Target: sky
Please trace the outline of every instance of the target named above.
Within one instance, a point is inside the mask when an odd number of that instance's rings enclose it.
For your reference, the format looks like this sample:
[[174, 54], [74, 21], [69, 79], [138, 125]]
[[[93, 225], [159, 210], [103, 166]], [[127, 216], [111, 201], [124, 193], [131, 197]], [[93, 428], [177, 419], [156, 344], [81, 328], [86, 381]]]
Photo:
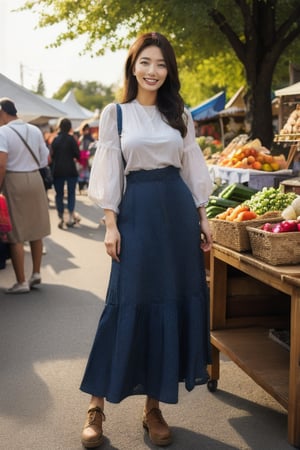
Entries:
[[0, 34], [0, 73], [17, 83], [31, 90], [37, 88], [39, 76], [42, 74], [45, 87], [45, 96], [50, 98], [67, 80], [78, 81], [95, 81], [107, 86], [117, 83], [121, 84], [123, 80], [123, 69], [127, 52], [126, 50], [114, 53], [108, 52], [103, 56], [98, 56], [93, 58], [89, 55], [83, 56], [78, 55], [84, 46], [84, 39], [64, 43], [61, 47], [49, 49], [45, 47], [54, 41], [57, 33], [61, 26], [35, 29], [39, 17], [31, 11], [21, 12], [10, 11], [24, 4], [24, 0], [0, 0], [0, 15], [1, 19]]

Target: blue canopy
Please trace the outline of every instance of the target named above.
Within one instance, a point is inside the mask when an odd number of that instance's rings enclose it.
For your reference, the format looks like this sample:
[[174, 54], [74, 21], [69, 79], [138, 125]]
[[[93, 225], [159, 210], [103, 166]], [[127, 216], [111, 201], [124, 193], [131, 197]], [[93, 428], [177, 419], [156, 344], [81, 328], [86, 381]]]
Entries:
[[224, 110], [226, 100], [224, 90], [199, 105], [195, 107], [190, 109], [191, 114], [194, 120], [198, 121], [201, 120], [206, 120], [217, 116], [219, 111]]

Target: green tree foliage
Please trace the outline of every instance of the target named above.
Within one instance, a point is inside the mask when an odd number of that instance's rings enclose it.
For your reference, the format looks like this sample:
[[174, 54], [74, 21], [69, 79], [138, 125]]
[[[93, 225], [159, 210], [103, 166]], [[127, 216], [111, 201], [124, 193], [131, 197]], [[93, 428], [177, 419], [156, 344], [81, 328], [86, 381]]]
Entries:
[[184, 68], [180, 71], [181, 85], [182, 85], [181, 92], [186, 104], [191, 107], [195, 106], [223, 90], [225, 90], [227, 99], [232, 97], [240, 87], [245, 85], [246, 81], [242, 64], [236, 59], [230, 50], [226, 53], [221, 52], [215, 56], [205, 58], [192, 70]]
[[[247, 100], [248, 117], [253, 136], [260, 138], [269, 147], [273, 137], [271, 107], [270, 99], [274, 72], [281, 58], [297, 39], [299, 50], [300, 20], [300, 0], [184, 0], [153, 0], [149, 2], [142, 0], [107, 0], [103, 1], [93, 0], [27, 0], [21, 9], [32, 9], [39, 13], [39, 27], [46, 27], [62, 22], [66, 25], [64, 31], [56, 37], [53, 46], [59, 45], [66, 40], [72, 40], [82, 35], [87, 38], [83, 52], [91, 52], [95, 55], [103, 54], [106, 48], [113, 50], [126, 47], [139, 31], [158, 30], [168, 35], [179, 58], [181, 68], [187, 68], [201, 77], [201, 73], [196, 69], [199, 65], [206, 69], [205, 60], [212, 58], [217, 58], [231, 51], [243, 67], [247, 90]], [[214, 90], [218, 88], [220, 80], [214, 78], [211, 82]], [[221, 68], [224, 73], [230, 68], [226, 66]]]
[[69, 91], [73, 89], [75, 97], [79, 104], [83, 106], [88, 109], [93, 111], [97, 109], [101, 110], [107, 104], [114, 101], [115, 97], [114, 93], [115, 89], [114, 86], [108, 86], [108, 87], [94, 81], [90, 82], [78, 82], [70, 80], [65, 82], [53, 96], [53, 98], [61, 100]]

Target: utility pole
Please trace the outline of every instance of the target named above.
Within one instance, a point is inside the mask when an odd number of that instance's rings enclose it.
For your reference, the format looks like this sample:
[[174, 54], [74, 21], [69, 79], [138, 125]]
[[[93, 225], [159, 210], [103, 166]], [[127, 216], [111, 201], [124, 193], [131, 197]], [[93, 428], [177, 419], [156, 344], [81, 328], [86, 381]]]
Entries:
[[20, 63], [20, 82], [21, 86], [24, 86], [24, 82], [23, 69], [23, 65], [24, 64]]

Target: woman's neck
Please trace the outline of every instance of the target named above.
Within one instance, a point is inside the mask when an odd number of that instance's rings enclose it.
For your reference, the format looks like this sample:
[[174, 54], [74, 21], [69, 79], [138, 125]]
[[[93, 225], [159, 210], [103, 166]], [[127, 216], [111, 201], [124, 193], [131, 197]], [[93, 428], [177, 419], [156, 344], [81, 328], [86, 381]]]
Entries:
[[156, 105], [157, 101], [157, 92], [146, 92], [148, 93], [143, 92], [137, 94], [136, 99], [141, 105], [146, 106], [151, 106]]

